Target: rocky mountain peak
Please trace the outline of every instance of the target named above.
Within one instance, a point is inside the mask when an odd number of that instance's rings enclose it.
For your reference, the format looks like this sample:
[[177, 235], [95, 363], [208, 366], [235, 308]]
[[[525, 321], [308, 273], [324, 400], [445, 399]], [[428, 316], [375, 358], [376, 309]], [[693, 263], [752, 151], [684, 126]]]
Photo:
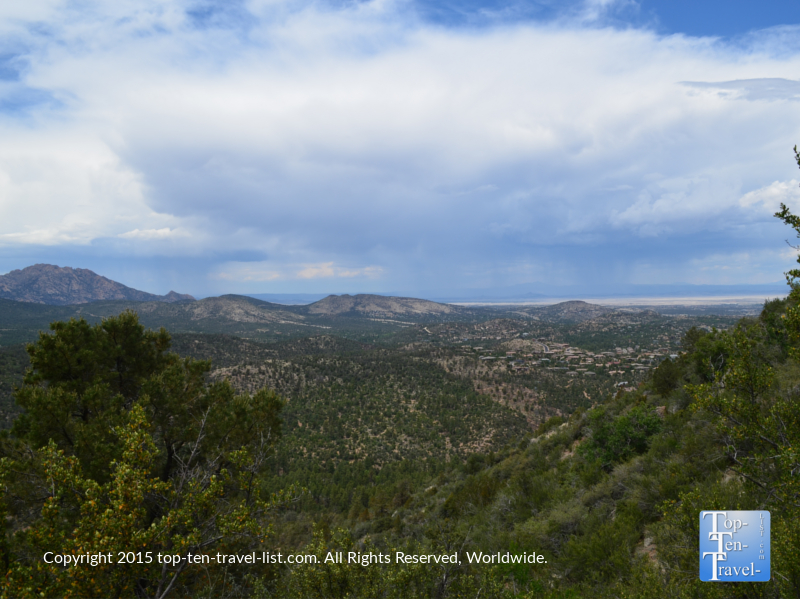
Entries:
[[14, 270], [4, 275], [0, 275], [0, 297], [18, 301], [56, 305], [82, 304], [102, 300], [156, 301], [175, 302], [195, 299], [187, 294], [179, 294], [173, 291], [164, 296], [152, 294], [134, 289], [97, 274], [87, 269], [64, 267], [47, 264], [38, 264], [22, 269]]

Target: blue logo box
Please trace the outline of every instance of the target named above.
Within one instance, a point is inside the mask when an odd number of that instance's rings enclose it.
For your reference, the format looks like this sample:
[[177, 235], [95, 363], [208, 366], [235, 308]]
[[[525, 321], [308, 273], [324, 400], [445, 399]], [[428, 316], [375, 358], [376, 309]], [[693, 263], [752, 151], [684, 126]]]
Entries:
[[700, 529], [699, 540], [699, 574], [701, 581], [727, 582], [746, 581], [757, 582], [770, 580], [770, 513], [766, 511], [701, 511], [699, 518]]

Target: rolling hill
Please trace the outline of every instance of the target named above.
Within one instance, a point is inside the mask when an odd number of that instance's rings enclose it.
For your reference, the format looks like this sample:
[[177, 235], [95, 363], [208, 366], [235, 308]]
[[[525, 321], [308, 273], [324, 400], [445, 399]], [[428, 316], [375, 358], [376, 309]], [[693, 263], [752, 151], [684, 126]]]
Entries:
[[568, 323], [580, 323], [588, 321], [609, 320], [616, 320], [626, 316], [647, 317], [657, 317], [658, 313], [651, 310], [646, 310], [630, 308], [626, 309], [611, 308], [606, 306], [588, 303], [584, 301], [567, 301], [547, 306], [525, 307], [517, 311], [518, 314], [523, 314], [538, 320], [555, 323], [561, 322]]
[[460, 314], [469, 311], [456, 306], [425, 300], [410, 298], [362, 294], [351, 296], [346, 294], [341, 296], [331, 295], [307, 306], [307, 313], [313, 315], [329, 315], [365, 316], [386, 318], [407, 317], [425, 317]]

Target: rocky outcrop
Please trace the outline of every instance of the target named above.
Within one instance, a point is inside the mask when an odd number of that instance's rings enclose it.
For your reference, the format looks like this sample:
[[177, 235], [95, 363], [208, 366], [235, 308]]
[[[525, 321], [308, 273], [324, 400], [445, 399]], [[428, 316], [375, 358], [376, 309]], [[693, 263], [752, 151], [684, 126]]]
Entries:
[[154, 301], [169, 302], [192, 301], [193, 297], [187, 294], [179, 294], [173, 291], [164, 296], [152, 294], [131, 288], [85, 269], [76, 269], [45, 264], [37, 264], [26, 268], [12, 271], [5, 275], [0, 275], [0, 297], [23, 302], [56, 305], [82, 304], [102, 300]]

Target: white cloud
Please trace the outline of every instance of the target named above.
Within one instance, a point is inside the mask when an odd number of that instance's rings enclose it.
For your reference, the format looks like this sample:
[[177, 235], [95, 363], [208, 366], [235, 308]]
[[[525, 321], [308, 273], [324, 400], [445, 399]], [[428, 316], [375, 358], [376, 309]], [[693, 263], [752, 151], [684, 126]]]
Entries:
[[20, 243], [51, 244], [68, 243], [87, 244], [96, 238], [111, 233], [109, 229], [126, 227], [130, 221], [141, 222], [152, 218], [153, 212], [146, 204], [139, 175], [121, 163], [118, 157], [92, 133], [80, 132], [75, 128], [65, 127], [31, 131], [27, 128], [0, 125], [0, 234], [5, 240], [16, 239]]
[[629, 228], [643, 236], [648, 237], [670, 232], [675, 228], [695, 230], [699, 227], [708, 226], [708, 221], [731, 209], [735, 204], [738, 188], [735, 182], [722, 182], [719, 177], [707, 176], [698, 176], [691, 178], [681, 178], [661, 179], [647, 187], [639, 193], [635, 203], [612, 215], [611, 222], [621, 228]]
[[160, 240], [181, 237], [187, 237], [188, 233], [167, 227], [166, 227], [159, 229], [148, 229], [144, 230], [136, 229], [117, 235], [120, 238], [138, 240]]
[[[751, 220], [770, 218], [761, 208], [792, 196], [794, 167], [789, 149], [800, 139], [800, 117], [795, 100], [800, 56], [775, 43], [742, 48], [707, 39], [585, 26], [585, 15], [601, 15], [613, 2], [586, 2], [581, 18], [545, 25], [530, 23], [461, 30], [426, 25], [400, 3], [374, 2], [335, 7], [309, 2], [248, 2], [249, 18], [239, 20], [234, 5], [221, 4], [228, 12], [200, 27], [187, 12], [188, 2], [38, 3], [6, 14], [5, 28], [18, 43], [25, 68], [9, 94], [35, 89], [57, 100], [30, 104], [0, 114], [0, 244], [91, 244], [113, 237], [126, 252], [161, 252], [168, 256], [221, 254], [205, 271], [230, 282], [329, 278], [421, 277], [442, 284], [469, 270], [512, 273], [508, 265], [536, 261], [541, 247], [592, 245], [618, 261], [648, 240], [699, 232], [735, 230]], [[46, 24], [46, 35], [26, 26], [33, 19]], [[248, 260], [230, 258], [229, 253], [253, 252]]]
[[774, 213], [780, 210], [780, 204], [783, 204], [796, 211], [800, 204], [800, 181], [794, 179], [787, 181], [776, 181], [767, 186], [761, 188], [747, 193], [739, 199], [739, 204], [744, 207], [752, 207], [759, 204], [770, 213]]
[[316, 265], [310, 265], [306, 266], [297, 272], [296, 276], [301, 279], [307, 279], [330, 278], [335, 276], [335, 271], [332, 264], [334, 263], [330, 262]]

